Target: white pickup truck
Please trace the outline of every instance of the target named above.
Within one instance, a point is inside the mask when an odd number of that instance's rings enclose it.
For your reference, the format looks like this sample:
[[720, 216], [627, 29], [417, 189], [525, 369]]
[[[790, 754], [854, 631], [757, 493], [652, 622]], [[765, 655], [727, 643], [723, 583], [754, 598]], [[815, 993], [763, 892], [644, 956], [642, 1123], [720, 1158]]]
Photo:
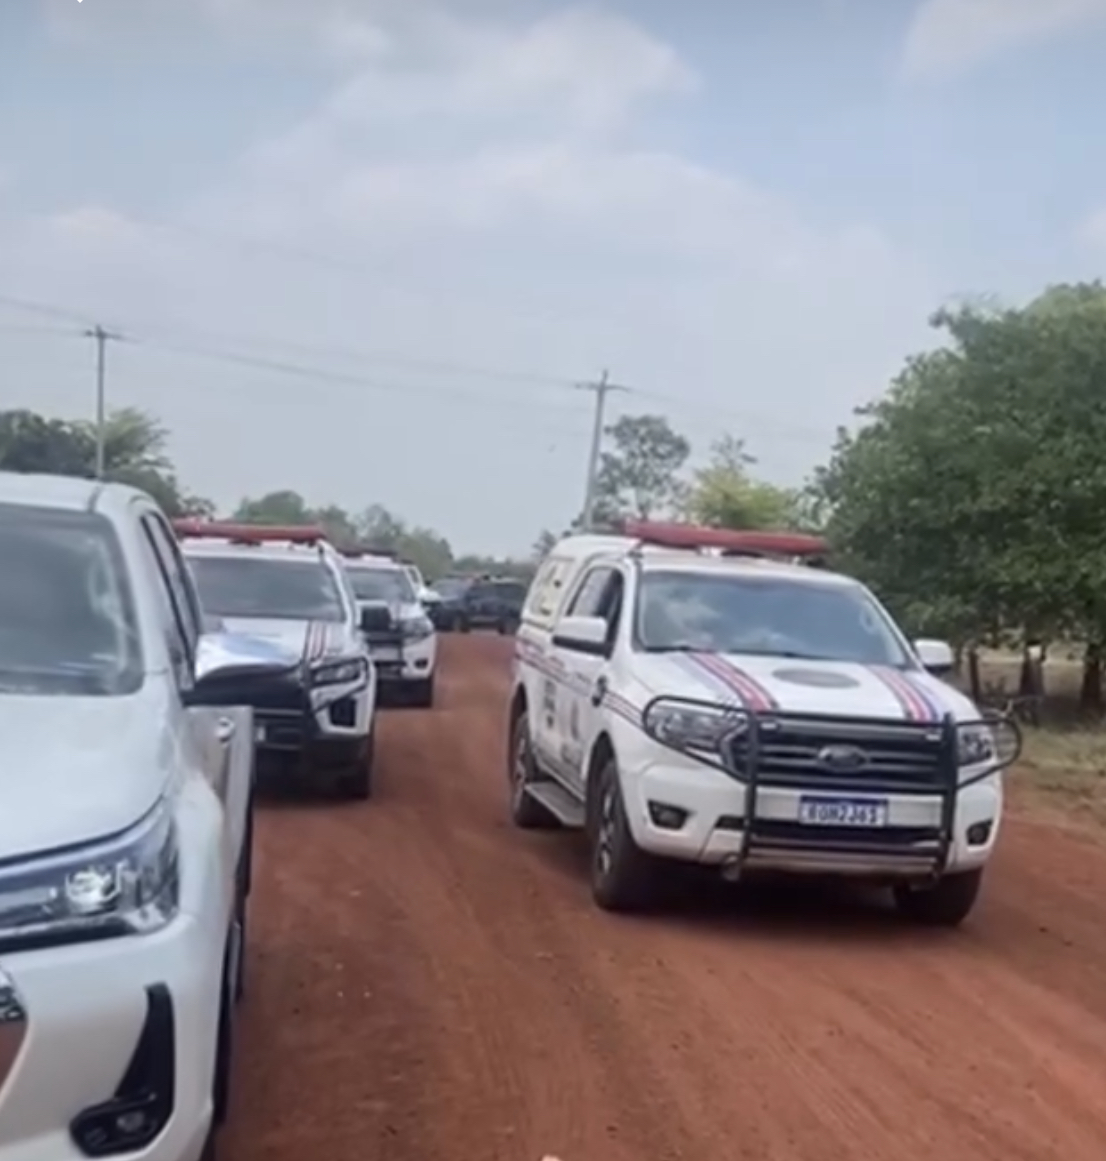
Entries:
[[564, 539], [545, 557], [528, 595], [518, 635], [510, 717], [511, 815], [524, 828], [561, 824], [585, 829], [590, 844], [592, 889], [598, 905], [615, 910], [646, 906], [674, 860], [716, 867], [729, 879], [757, 872], [850, 876], [888, 885], [902, 913], [922, 923], [956, 925], [970, 913], [999, 833], [1003, 803], [1002, 770], [1016, 758], [1021, 738], [1013, 722], [985, 720], [969, 699], [939, 677], [952, 669], [952, 652], [943, 641], [908, 641], [871, 592], [851, 578], [781, 558], [825, 552], [817, 538], [638, 523], [619, 536], [578, 535]]
[[213, 1157], [215, 1128], [227, 1109], [235, 1002], [243, 988], [244, 936], [251, 871], [253, 752], [252, 715], [232, 694], [247, 699], [253, 684], [283, 677], [296, 660], [268, 643], [205, 632], [197, 596], [169, 523], [146, 494], [118, 485], [53, 477], [0, 473], [0, 875], [0, 1161], [37, 1161], [139, 1155], [146, 1161], [194, 1161]]

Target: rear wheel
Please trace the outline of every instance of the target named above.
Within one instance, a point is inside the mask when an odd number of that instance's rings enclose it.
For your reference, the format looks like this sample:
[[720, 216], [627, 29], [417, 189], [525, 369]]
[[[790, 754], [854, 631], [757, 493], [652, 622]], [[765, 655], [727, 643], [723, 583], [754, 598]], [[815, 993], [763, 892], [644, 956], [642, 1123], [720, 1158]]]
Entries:
[[527, 792], [527, 787], [537, 780], [537, 773], [531, 746], [527, 713], [523, 711], [516, 719], [512, 728], [508, 753], [508, 774], [510, 789], [510, 815], [515, 826], [521, 829], [555, 829], [559, 825], [556, 818]]
[[932, 885], [922, 886], [899, 884], [894, 889], [894, 898], [899, 912], [911, 921], [928, 926], [956, 927], [964, 921], [973, 909], [980, 891], [983, 873], [982, 868], [971, 871], [946, 875]]
[[635, 843], [627, 818], [616, 762], [611, 757], [599, 771], [597, 784], [589, 796], [588, 819], [591, 888], [594, 900], [603, 909], [617, 912], [642, 911], [654, 901], [656, 882], [656, 861]]
[[456, 627], [459, 632], [464, 633], [469, 633], [471, 630], [471, 625], [467, 617], [462, 616], [458, 618]]

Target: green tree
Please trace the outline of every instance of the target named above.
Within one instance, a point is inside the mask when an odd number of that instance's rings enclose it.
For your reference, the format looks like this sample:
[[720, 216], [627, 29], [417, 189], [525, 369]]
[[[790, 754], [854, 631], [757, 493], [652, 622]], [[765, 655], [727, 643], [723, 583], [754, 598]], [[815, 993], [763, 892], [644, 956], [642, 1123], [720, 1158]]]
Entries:
[[799, 494], [753, 478], [748, 469], [756, 460], [745, 449], [743, 441], [731, 435], [724, 435], [713, 444], [708, 464], [694, 473], [686, 503], [686, 513], [693, 522], [720, 528], [769, 530], [792, 528], [799, 523]]
[[602, 453], [596, 485], [595, 521], [598, 525], [609, 524], [628, 516], [640, 519], [649, 519], [676, 511], [685, 498], [688, 485], [679, 477], [691, 452], [689, 441], [673, 429], [663, 416], [647, 415], [625, 415], [605, 428], [605, 435], [612, 446]]
[[1106, 390], [1106, 290], [1094, 285], [1053, 288], [1023, 309], [966, 308], [938, 312], [933, 321], [948, 337], [950, 346], [912, 359], [884, 399], [864, 410], [865, 425], [853, 433], [841, 433], [831, 461], [818, 477], [817, 487], [831, 537], [844, 562], [872, 583], [915, 630], [941, 632], [961, 642], [1016, 638], [1041, 640], [1076, 634], [1098, 650], [1106, 635], [1106, 531], [1100, 514], [1106, 510]]

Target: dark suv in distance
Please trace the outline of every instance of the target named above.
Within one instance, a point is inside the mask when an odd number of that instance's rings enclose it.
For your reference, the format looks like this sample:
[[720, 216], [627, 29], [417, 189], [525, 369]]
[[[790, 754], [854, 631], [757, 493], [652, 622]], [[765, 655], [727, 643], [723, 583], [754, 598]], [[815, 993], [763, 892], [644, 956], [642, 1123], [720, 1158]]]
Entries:
[[472, 582], [461, 597], [457, 626], [462, 633], [481, 627], [496, 628], [500, 634], [512, 633], [517, 629], [528, 587], [523, 581], [509, 578], [481, 578]]
[[450, 576], [435, 582], [431, 587], [440, 599], [427, 607], [428, 616], [439, 631], [452, 631], [458, 628], [461, 609], [465, 593], [472, 583], [472, 577]]

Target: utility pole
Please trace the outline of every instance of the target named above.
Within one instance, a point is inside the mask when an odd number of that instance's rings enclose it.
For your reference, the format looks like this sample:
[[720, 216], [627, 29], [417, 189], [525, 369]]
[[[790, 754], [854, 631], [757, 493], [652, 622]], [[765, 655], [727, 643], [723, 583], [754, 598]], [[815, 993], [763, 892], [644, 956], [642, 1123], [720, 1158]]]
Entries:
[[105, 442], [106, 426], [105, 403], [105, 363], [106, 345], [109, 340], [121, 340], [123, 336], [106, 331], [100, 324], [85, 332], [86, 337], [92, 338], [96, 341], [97, 352], [95, 433], [96, 445], [95, 478], [99, 480], [103, 478], [105, 467]]
[[591, 531], [593, 527], [595, 496], [598, 475], [606, 398], [609, 393], [618, 391], [625, 392], [628, 388], [610, 382], [608, 370], [604, 370], [599, 380], [595, 382], [578, 384], [579, 389], [591, 391], [595, 394], [595, 407], [592, 437], [587, 472], [583, 517], [583, 531]]

